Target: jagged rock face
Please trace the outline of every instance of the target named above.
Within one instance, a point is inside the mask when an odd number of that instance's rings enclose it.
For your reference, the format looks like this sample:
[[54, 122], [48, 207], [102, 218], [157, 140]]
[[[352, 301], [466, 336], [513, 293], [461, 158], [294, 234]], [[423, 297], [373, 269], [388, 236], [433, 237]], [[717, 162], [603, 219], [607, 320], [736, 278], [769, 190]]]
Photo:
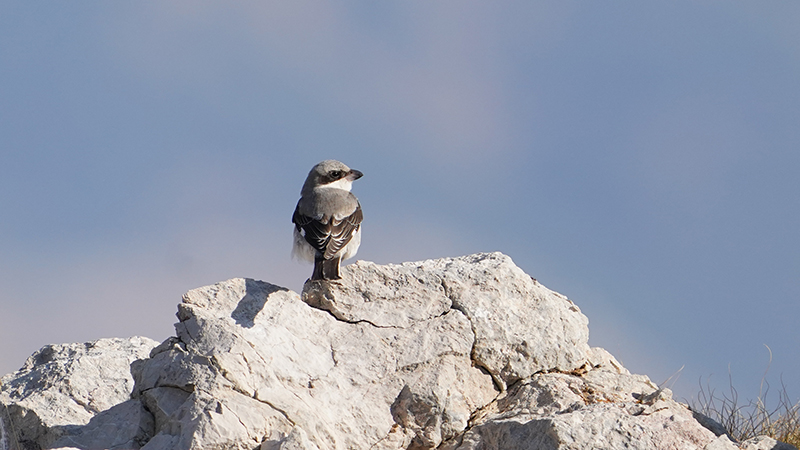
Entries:
[[684, 450], [703, 449], [717, 438], [713, 433], [699, 425], [687, 408], [673, 401], [668, 389], [660, 390], [644, 376], [629, 374], [625, 369], [615, 371], [613, 358], [599, 354], [598, 362], [588, 372], [580, 374], [541, 373], [516, 384], [473, 419], [472, 428], [459, 438], [442, 447], [449, 450], [502, 449], [568, 449], [572, 450], [595, 449], [665, 449]]
[[[430, 448], [466, 429], [471, 412], [491, 402], [498, 393], [490, 375], [472, 362], [471, 356], [476, 340], [471, 322], [463, 312], [451, 308], [440, 281], [424, 285], [425, 294], [438, 293], [429, 303], [440, 305], [417, 308], [427, 297], [418, 294], [419, 279], [395, 277], [398, 282], [374, 305], [386, 311], [366, 311], [363, 318], [355, 306], [345, 321], [328, 312], [307, 306], [297, 294], [269, 284], [240, 279], [188, 292], [179, 308], [178, 340], [137, 369], [137, 392], [147, 400], [150, 391], [161, 386], [190, 386], [220, 399], [220, 392], [236, 393], [230, 404], [222, 403], [222, 411], [230, 410], [249, 431], [241, 433], [243, 447], [257, 445], [267, 435], [263, 448], [280, 448], [307, 442], [319, 448], [405, 448], [410, 444]], [[192, 427], [162, 427], [160, 422], [171, 423], [169, 411], [164, 411], [164, 420], [156, 419], [157, 429], [168, 428], [157, 437], [166, 443], [163, 448], [180, 448], [182, 442], [191, 442]], [[336, 291], [335, 299], [353, 305], [363, 297], [357, 281], [372, 273], [355, 267], [346, 270], [341, 288], [352, 289], [352, 296]], [[236, 411], [243, 398], [264, 410], [259, 414], [272, 420], [249, 423]], [[184, 367], [188, 368], [165, 378], [163, 367]], [[175, 364], [187, 358], [195, 358], [192, 364]], [[206, 358], [203, 365], [196, 358]]]
[[[1, 427], [6, 431], [6, 443], [14, 439], [29, 448], [45, 448], [66, 446], [77, 440], [82, 446], [109, 448], [116, 444], [124, 448], [138, 447], [143, 439], [152, 434], [152, 421], [148, 413], [136, 402], [129, 401], [134, 382], [129, 366], [134, 360], [146, 358], [158, 343], [148, 338], [135, 337], [127, 339], [104, 339], [83, 344], [47, 345], [30, 357], [21, 369], [0, 379], [0, 402], [8, 408], [0, 408]], [[110, 424], [115, 431], [104, 440], [101, 435]], [[102, 443], [95, 446], [97, 439]]]
[[[60, 421], [24, 422], [29, 448], [66, 447], [82, 448], [319, 450], [340, 449], [619, 449], [736, 449], [724, 435], [719, 437], [699, 424], [687, 408], [673, 401], [668, 390], [660, 390], [644, 376], [632, 375], [604, 350], [588, 348], [587, 320], [570, 300], [538, 284], [500, 253], [382, 266], [360, 261], [345, 268], [341, 283], [307, 283], [302, 296], [277, 286], [248, 279], [235, 279], [187, 292], [178, 308], [177, 335], [154, 348], [154, 343], [141, 341], [137, 351], [112, 373], [71, 375], [49, 379], [35, 354], [23, 370], [4, 379], [0, 400], [16, 409], [15, 421], [23, 424], [25, 414], [44, 418], [46, 405], [22, 402], [48, 387], [67, 395], [56, 403], [94, 405]], [[87, 377], [86, 383], [112, 383], [117, 393], [93, 404], [79, 391], [68, 391], [76, 376]], [[39, 370], [44, 384], [25, 382], [27, 373]], [[98, 359], [91, 365], [112, 366]], [[90, 357], [76, 352], [74, 360]], [[130, 373], [136, 381], [131, 393]]]

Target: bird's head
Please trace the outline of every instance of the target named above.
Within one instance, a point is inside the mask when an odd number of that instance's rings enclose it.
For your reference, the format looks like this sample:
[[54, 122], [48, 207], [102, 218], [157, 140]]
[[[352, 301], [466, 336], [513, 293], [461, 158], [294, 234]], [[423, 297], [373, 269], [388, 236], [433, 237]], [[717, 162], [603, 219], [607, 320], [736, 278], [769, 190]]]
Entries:
[[301, 193], [305, 193], [316, 188], [336, 188], [351, 191], [352, 182], [362, 177], [363, 173], [357, 170], [349, 168], [347, 165], [335, 160], [325, 160], [315, 165], [310, 171], [302, 189]]

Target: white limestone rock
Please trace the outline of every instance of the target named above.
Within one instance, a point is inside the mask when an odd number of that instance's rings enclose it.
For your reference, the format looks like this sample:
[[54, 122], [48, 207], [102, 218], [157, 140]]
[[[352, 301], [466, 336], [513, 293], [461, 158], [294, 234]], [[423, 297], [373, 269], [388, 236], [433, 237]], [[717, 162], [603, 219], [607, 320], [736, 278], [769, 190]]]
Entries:
[[407, 263], [399, 265], [380, 265], [370, 262], [358, 261], [342, 269], [343, 281], [331, 283], [326, 281], [307, 281], [303, 290], [303, 300], [312, 306], [326, 310], [342, 321], [353, 322], [365, 321], [379, 327], [407, 327], [418, 321], [424, 321], [441, 315], [450, 310], [452, 303], [446, 292], [440, 273], [430, 270], [421, 263]]
[[[143, 448], [205, 448], [229, 438], [229, 446], [252, 446], [261, 442], [262, 448], [369, 448], [418, 440], [434, 446], [466, 429], [471, 412], [489, 403], [497, 394], [489, 375], [473, 365], [469, 356], [475, 339], [469, 322], [462, 312], [452, 310], [411, 322], [405, 327], [378, 327], [366, 321], [346, 322], [302, 302], [297, 294], [264, 282], [236, 279], [188, 292], [179, 308], [178, 337], [158, 348], [151, 359], [138, 364], [134, 370], [137, 383], [135, 394], [154, 412], [157, 436]], [[216, 400], [218, 411], [234, 410], [241, 429], [225, 428], [229, 436], [198, 435], [197, 430], [221, 421], [206, 408], [193, 422], [184, 420], [187, 408], [196, 408], [198, 392]]]
[[497, 449], [575, 450], [591, 448], [598, 449], [649, 449], [702, 450], [717, 438], [713, 433], [700, 425], [686, 407], [672, 400], [669, 390], [659, 390], [647, 377], [598, 368], [583, 374], [545, 373], [538, 374], [515, 385], [504, 395], [474, 417], [472, 429], [441, 447], [451, 450]]
[[572, 302], [565, 297], [544, 287], [516, 266], [508, 256], [495, 252], [458, 257], [382, 266], [360, 261], [343, 269], [343, 281], [339, 283], [309, 282], [304, 289], [303, 300], [313, 306], [330, 311], [335, 317], [352, 322], [364, 320], [379, 326], [405, 327], [415, 320], [424, 320], [452, 309], [460, 311], [468, 318], [476, 338], [471, 355], [475, 363], [487, 370], [501, 389], [516, 381], [541, 371], [552, 370], [570, 371], [585, 364], [589, 355], [588, 336], [588, 320]]
[[703, 450], [739, 450], [741, 449], [732, 442], [727, 435], [719, 435], [718, 437], [705, 446]]
[[460, 258], [426, 261], [428, 270], [442, 270], [445, 285], [454, 308], [463, 312], [470, 320], [476, 335], [473, 358], [505, 386], [538, 372], [551, 370], [570, 371], [580, 367], [586, 362], [588, 351], [588, 320], [572, 302], [565, 297], [544, 287], [516, 266], [509, 257], [500, 253], [472, 255]]
[[741, 448], [744, 450], [797, 450], [794, 446], [781, 442], [766, 436], [759, 436], [743, 442]]
[[[138, 359], [147, 358], [151, 349], [157, 345], [156, 341], [141, 336], [127, 339], [103, 339], [83, 344], [47, 345], [30, 357], [21, 369], [0, 379], [0, 403], [7, 406], [8, 416], [3, 419], [12, 421], [20, 441], [44, 448], [51, 447], [56, 442], [63, 447], [72, 438], [79, 439], [90, 428], [95, 428], [105, 420], [127, 424], [110, 440], [99, 445], [110, 449], [116, 443], [126, 446], [131, 442], [148, 439], [148, 414], [135, 405], [123, 405], [129, 398], [134, 385], [130, 370], [131, 363]], [[115, 409], [112, 415], [98, 417], [99, 413]]]
[[[734, 450], [737, 445], [705, 428], [688, 408], [674, 401], [668, 389], [660, 389], [645, 376], [632, 374], [604, 349], [589, 348], [587, 319], [571, 301], [537, 283], [503, 254], [491, 253], [395, 265], [359, 262], [344, 268], [341, 282], [308, 282], [301, 296], [277, 285], [248, 279], [235, 279], [188, 291], [179, 305], [175, 336], [158, 345], [144, 338], [47, 347], [33, 356], [21, 371], [3, 378], [0, 401], [7, 404], [28, 448], [183, 450], [287, 450], [400, 449], [495, 450], [631, 449]], [[742, 444], [749, 450], [784, 447], [763, 438]]]
[[86, 425], [65, 427], [70, 431], [58, 437], [51, 445], [55, 447], [72, 447], [86, 449], [117, 449], [122, 450], [137, 449], [149, 441], [153, 434], [154, 423], [152, 414], [144, 408], [141, 402], [133, 400], [127, 400], [95, 415]]
[[154, 413], [156, 436], [145, 448], [205, 448], [211, 436], [199, 439], [196, 430], [217, 419], [206, 409], [195, 422], [184, 421], [187, 406], [197, 404], [199, 391], [221, 401], [220, 410], [260, 411], [262, 419], [244, 420], [237, 414], [243, 428], [230, 442], [246, 447], [262, 439], [261, 447], [338, 448], [433, 448], [465, 431], [472, 413], [491, 402], [507, 384], [542, 370], [573, 370], [585, 364], [589, 357], [587, 320], [573, 303], [536, 283], [503, 254], [495, 253], [458, 258], [383, 266], [362, 262], [345, 267], [341, 283], [309, 282], [301, 297], [283, 288], [254, 280], [236, 279], [188, 292], [179, 306], [177, 338], [158, 347], [152, 358], [135, 367], [137, 386], [134, 394]]

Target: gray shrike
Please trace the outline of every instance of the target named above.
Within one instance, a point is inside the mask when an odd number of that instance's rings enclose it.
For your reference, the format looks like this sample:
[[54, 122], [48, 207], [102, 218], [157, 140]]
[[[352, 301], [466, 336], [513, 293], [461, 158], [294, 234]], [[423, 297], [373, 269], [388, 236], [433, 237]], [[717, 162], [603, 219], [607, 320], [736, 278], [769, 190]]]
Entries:
[[297, 258], [314, 262], [314, 268], [311, 280], [336, 280], [341, 279], [339, 272], [340, 261], [354, 257], [359, 247], [361, 239], [360, 226], [363, 216], [359, 201], [350, 191], [353, 182], [363, 176], [362, 172], [355, 170], [336, 160], [325, 160], [314, 166], [309, 173], [301, 191], [301, 197], [297, 204], [292, 220], [295, 226], [292, 255]]

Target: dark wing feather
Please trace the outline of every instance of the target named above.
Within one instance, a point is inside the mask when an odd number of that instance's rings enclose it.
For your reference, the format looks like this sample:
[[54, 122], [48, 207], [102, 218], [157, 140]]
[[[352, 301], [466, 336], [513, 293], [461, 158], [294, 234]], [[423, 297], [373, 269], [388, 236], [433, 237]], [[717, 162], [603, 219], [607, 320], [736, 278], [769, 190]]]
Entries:
[[350, 242], [354, 233], [358, 230], [363, 219], [363, 213], [359, 204], [354, 212], [350, 215], [340, 220], [331, 218], [330, 223], [330, 233], [328, 243], [324, 253], [324, 259], [330, 259], [335, 255]]
[[351, 241], [354, 232], [358, 230], [363, 219], [363, 213], [359, 204], [352, 214], [340, 220], [325, 216], [320, 220], [305, 215], [299, 212], [299, 202], [291, 219], [298, 231], [302, 230], [305, 240], [327, 260], [332, 258]]
[[308, 243], [321, 254], [325, 253], [326, 247], [330, 237], [330, 223], [324, 217], [322, 222], [299, 212], [299, 202], [295, 210], [292, 219], [298, 231], [302, 231], [303, 236]]

